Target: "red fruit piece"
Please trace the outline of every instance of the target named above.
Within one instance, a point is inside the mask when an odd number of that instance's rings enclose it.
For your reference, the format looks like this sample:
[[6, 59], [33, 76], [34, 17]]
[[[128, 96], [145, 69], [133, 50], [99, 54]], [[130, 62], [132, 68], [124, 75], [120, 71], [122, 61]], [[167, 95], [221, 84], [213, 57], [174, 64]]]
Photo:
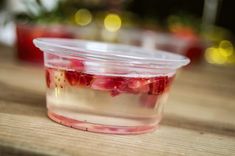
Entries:
[[48, 88], [50, 88], [51, 80], [50, 76], [50, 72], [49, 69], [47, 69], [45, 70], [46, 74], [45, 72], [46, 80], [46, 84]]
[[102, 76], [96, 76], [93, 82], [92, 83], [91, 87], [94, 89], [108, 91], [115, 89], [115, 86], [117, 89], [116, 83], [118, 82], [115, 82], [115, 78], [113, 78]]
[[114, 96], [119, 94], [120, 92], [119, 93], [119, 88], [121, 88], [125, 83], [125, 82], [124, 78], [118, 77], [112, 77], [100, 76], [96, 76], [96, 77], [92, 83], [91, 87], [94, 89], [105, 91], [111, 91], [111, 95]]
[[70, 66], [71, 68], [77, 71], [84, 71], [84, 64], [82, 60], [76, 59], [71, 59], [70, 62], [71, 60]]
[[61, 88], [61, 89], [65, 87], [66, 81], [65, 76], [65, 72], [62, 70], [54, 70], [53, 73], [53, 81], [56, 88]]
[[162, 77], [158, 77], [154, 78], [153, 83], [150, 83], [149, 86], [150, 87], [149, 94], [153, 94], [155, 95], [162, 94], [167, 86], [168, 84], [168, 77], [166, 76], [160, 76]]
[[90, 86], [91, 83], [93, 79], [93, 76], [89, 74], [81, 73], [80, 72], [79, 83], [81, 85]]
[[137, 93], [141, 92], [142, 93], [148, 92], [149, 90], [149, 85], [148, 85], [151, 81], [150, 79], [144, 78], [132, 78], [128, 80], [128, 86], [133, 92]]
[[120, 94], [120, 92], [116, 89], [115, 89], [111, 91], [111, 96], [116, 96]]
[[70, 85], [76, 85], [79, 80], [80, 74], [78, 72], [70, 71], [66, 71], [65, 74], [65, 76], [68, 81]]
[[92, 75], [79, 72], [75, 71], [66, 71], [65, 74], [65, 76], [68, 81], [70, 85], [77, 85], [75, 84], [79, 83], [79, 85], [89, 86], [93, 78], [93, 76]]

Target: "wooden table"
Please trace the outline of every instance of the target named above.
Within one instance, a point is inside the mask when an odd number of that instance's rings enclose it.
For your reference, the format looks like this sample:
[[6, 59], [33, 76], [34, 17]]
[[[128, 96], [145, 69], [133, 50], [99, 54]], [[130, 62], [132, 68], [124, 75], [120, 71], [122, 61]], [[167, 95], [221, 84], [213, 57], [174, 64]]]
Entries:
[[48, 119], [46, 115], [44, 77], [44, 73], [42, 67], [35, 67], [17, 62], [13, 56], [13, 49], [1, 46], [0, 51], [0, 155], [76, 155], [126, 155], [130, 156], [169, 155], [203, 155], [207, 156], [224, 155], [235, 155], [235, 71], [235, 67], [222, 67], [204, 64], [185, 69], [178, 74], [170, 95], [168, 103], [165, 106], [165, 114], [164, 119], [159, 130], [149, 134], [122, 136], [124, 135], [109, 135], [99, 134], [77, 130], [60, 125]]

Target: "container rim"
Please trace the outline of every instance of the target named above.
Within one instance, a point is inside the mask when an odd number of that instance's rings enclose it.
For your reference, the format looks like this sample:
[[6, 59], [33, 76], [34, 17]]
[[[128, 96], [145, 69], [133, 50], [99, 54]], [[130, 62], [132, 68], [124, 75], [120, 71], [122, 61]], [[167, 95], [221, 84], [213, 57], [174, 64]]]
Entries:
[[32, 41], [39, 49], [46, 53], [51, 53], [57, 55], [62, 55], [66, 57], [75, 57], [87, 59], [97, 59], [105, 61], [112, 61], [117, 62], [130, 64], [147, 65], [151, 65], [151, 67], [156, 66], [156, 68], [165, 68], [176, 69], [186, 65], [191, 61], [188, 58], [178, 54], [175, 54], [160, 50], [150, 50], [135, 46], [122, 44], [100, 42], [87, 40], [72, 39], [50, 38], [37, 38]]

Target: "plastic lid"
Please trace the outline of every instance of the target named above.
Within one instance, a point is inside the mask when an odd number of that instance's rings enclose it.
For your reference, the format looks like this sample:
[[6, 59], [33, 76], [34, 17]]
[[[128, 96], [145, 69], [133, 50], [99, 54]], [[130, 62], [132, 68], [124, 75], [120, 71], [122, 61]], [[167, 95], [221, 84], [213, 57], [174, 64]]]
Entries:
[[81, 58], [81, 57], [89, 59], [93, 59], [110, 60], [130, 63], [139, 64], [149, 64], [159, 66], [159, 65], [175, 69], [185, 65], [189, 63], [189, 59], [183, 56], [176, 54], [170, 53], [160, 50], [150, 50], [128, 45], [106, 43], [83, 40], [67, 39], [51, 38], [38, 38], [33, 40], [34, 44], [44, 52], [46, 52], [68, 56], [73, 56]]
[[[138, 47], [120, 44], [115, 44], [98, 42], [82, 40], [69, 39], [47, 38], [39, 38], [34, 40], [35, 45], [40, 48], [43, 52], [58, 55], [65, 58], [76, 58], [84, 61], [86, 68], [85, 72], [91, 74], [104, 75], [117, 76], [146, 77], [146, 76], [150, 77], [158, 75], [165, 75], [174, 74], [177, 69], [189, 63], [189, 59], [183, 56], [158, 50], [149, 50]], [[46, 66], [51, 66], [47, 59], [46, 63], [45, 61]], [[74, 70], [76, 69], [65, 68], [68, 70]]]

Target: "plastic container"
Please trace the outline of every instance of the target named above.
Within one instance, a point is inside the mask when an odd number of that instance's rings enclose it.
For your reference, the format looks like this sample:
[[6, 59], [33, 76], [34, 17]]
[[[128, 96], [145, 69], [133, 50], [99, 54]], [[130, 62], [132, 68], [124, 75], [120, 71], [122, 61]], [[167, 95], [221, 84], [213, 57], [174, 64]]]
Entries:
[[41, 49], [44, 53], [44, 60], [46, 73], [47, 91], [47, 100], [48, 116], [53, 120], [61, 124], [71, 127], [87, 131], [118, 134], [138, 134], [152, 131], [156, 129], [162, 117], [163, 107], [168, 95], [169, 89], [177, 69], [189, 63], [189, 59], [182, 56], [161, 51], [151, 51], [137, 47], [118, 44], [112, 44], [80, 40], [64, 39], [59, 39], [39, 38], [34, 41], [35, 45]]

